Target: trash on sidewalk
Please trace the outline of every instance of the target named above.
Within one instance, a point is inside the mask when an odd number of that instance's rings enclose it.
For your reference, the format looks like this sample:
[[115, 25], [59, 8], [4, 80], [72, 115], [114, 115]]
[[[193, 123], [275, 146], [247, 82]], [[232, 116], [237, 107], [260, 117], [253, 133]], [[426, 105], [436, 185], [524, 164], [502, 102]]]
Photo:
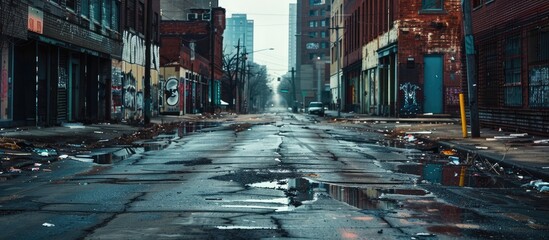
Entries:
[[6, 149], [17, 150], [21, 149], [21, 148], [17, 143], [13, 142], [3, 142], [1, 143], [0, 144], [0, 148]]
[[549, 139], [543, 139], [541, 140], [535, 140], [534, 143], [537, 144], [547, 144], [549, 143]]
[[410, 132], [406, 132], [406, 134], [432, 134], [432, 132], [430, 131], [414, 131]]
[[71, 129], [85, 128], [85, 126], [81, 123], [63, 123], [62, 125], [63, 127], [67, 127]]
[[35, 148], [34, 147], [33, 152], [39, 155], [40, 156], [44, 157], [53, 156], [57, 155], [57, 151], [55, 149], [39, 148]]
[[448, 156], [453, 156], [457, 154], [457, 151], [454, 149], [446, 149], [444, 151], [443, 149], [440, 153], [443, 155]]
[[50, 223], [46, 222], [42, 224], [42, 226], [47, 227], [55, 227], [55, 224]]
[[403, 139], [408, 141], [409, 142], [413, 142], [418, 139], [414, 138], [416, 137], [410, 134], [409, 134], [405, 136], [404, 135]]
[[522, 185], [522, 187], [526, 187], [535, 189], [541, 192], [549, 192], [549, 182], [544, 182], [543, 180], [539, 179], [537, 180], [533, 180], [528, 183]]

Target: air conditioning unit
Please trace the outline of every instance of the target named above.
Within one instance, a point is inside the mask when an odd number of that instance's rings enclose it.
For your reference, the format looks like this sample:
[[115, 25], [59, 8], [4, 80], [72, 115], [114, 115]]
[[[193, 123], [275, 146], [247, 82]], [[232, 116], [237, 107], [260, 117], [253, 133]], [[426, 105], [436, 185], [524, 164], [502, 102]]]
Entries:
[[188, 21], [194, 21], [198, 19], [198, 14], [196, 13], [188, 13], [187, 16]]
[[211, 18], [211, 14], [209, 13], [203, 13], [202, 16], [202, 20], [210, 20]]

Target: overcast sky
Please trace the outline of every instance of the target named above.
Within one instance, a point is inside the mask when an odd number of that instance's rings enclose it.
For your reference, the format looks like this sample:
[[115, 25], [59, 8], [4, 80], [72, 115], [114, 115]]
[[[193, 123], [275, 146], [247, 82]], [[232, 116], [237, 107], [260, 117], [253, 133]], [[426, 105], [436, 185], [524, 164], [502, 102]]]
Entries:
[[226, 9], [226, 17], [229, 18], [235, 13], [246, 13], [248, 18], [254, 20], [254, 52], [262, 49], [275, 48], [271, 51], [263, 51], [254, 53], [254, 61], [259, 64], [263, 65], [267, 65], [268, 72], [274, 77], [278, 77], [286, 73], [288, 69], [288, 37], [289, 7], [290, 2], [295, 3], [297, 0], [219, 0], [219, 6]]

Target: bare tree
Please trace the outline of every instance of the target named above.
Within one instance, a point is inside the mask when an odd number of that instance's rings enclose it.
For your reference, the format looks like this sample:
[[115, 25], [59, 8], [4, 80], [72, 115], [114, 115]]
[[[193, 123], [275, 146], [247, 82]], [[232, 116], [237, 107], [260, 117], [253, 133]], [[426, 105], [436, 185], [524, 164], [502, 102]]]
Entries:
[[238, 83], [238, 70], [239, 72], [238, 65], [238, 57], [235, 53], [235, 55], [224, 55], [223, 60], [223, 66], [224, 74], [222, 84], [222, 99], [226, 99], [229, 104], [229, 109], [234, 109], [233, 99], [235, 99], [236, 92], [236, 88], [239, 84]]
[[267, 69], [263, 66], [253, 63], [249, 65], [248, 88], [248, 92], [250, 100], [250, 110], [255, 111], [262, 109], [270, 98], [272, 94], [272, 90], [268, 84], [269, 80], [268, 78]]

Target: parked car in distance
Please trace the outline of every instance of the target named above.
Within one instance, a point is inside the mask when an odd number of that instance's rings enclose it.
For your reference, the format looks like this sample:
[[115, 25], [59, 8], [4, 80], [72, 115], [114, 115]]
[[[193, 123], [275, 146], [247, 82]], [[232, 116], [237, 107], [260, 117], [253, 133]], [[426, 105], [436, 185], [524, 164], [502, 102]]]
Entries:
[[310, 102], [307, 110], [309, 114], [315, 114], [320, 116], [324, 116], [325, 110], [324, 112], [324, 107], [322, 102]]

